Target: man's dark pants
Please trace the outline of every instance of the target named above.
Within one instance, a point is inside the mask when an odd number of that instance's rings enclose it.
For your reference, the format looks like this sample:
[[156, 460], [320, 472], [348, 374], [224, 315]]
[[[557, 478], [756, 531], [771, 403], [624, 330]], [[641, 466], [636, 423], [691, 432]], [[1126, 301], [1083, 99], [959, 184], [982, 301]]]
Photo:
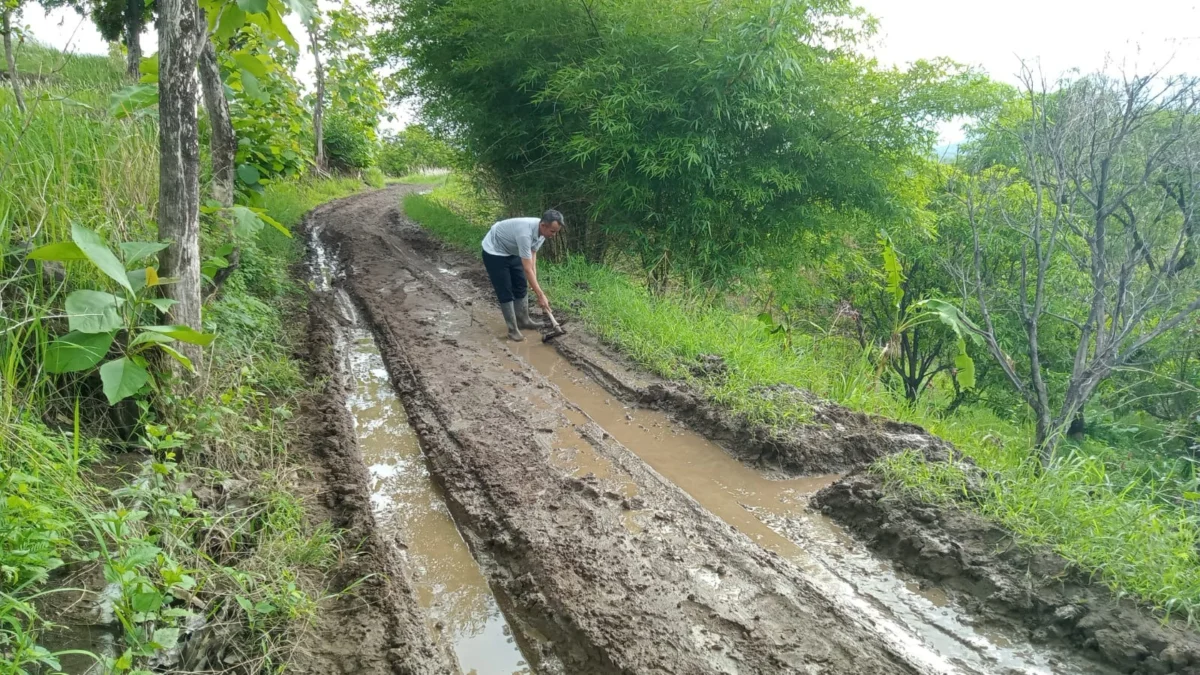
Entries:
[[483, 250], [482, 255], [484, 264], [498, 300], [501, 304], [525, 298], [528, 291], [528, 286], [520, 256], [495, 256]]

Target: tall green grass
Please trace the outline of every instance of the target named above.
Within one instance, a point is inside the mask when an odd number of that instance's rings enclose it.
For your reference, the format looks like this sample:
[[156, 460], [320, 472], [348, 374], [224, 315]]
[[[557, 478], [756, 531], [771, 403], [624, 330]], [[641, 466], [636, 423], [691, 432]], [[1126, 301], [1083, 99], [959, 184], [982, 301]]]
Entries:
[[[152, 116], [120, 121], [107, 114], [110, 93], [125, 83], [122, 62], [105, 58], [71, 56], [28, 44], [18, 52], [20, 71], [44, 76], [26, 86], [27, 115], [18, 114], [8, 86], [0, 81], [0, 672], [30, 672], [40, 660], [41, 672], [58, 671], [53, 658], [37, 644], [43, 622], [30, 598], [46, 591], [55, 567], [65, 562], [130, 568], [150, 586], [123, 585], [129, 593], [166, 589], [157, 559], [135, 564], [138, 549], [161, 548], [164, 563], [198, 580], [196, 593], [222, 621], [242, 621], [248, 661], [234, 667], [265, 672], [284, 669], [294, 638], [313, 617], [324, 586], [326, 569], [338, 560], [338, 533], [312, 519], [298, 489], [301, 458], [290, 455], [295, 435], [293, 416], [308, 386], [291, 354], [296, 337], [284, 312], [301, 308], [303, 296], [287, 271], [300, 257], [303, 244], [266, 227], [259, 240], [245, 243], [241, 266], [205, 311], [209, 327], [218, 334], [198, 386], [166, 386], [143, 407], [133, 406], [125, 429], [117, 429], [92, 376], [50, 377], [40, 367], [45, 345], [67, 329], [60, 315], [65, 293], [76, 288], [105, 288], [110, 282], [86, 263], [44, 266], [23, 261], [29, 247], [68, 239], [71, 222], [85, 223], [109, 242], [156, 239], [157, 131]], [[363, 188], [358, 180], [317, 180], [270, 185], [260, 202], [275, 219], [293, 227], [312, 206]], [[111, 490], [94, 481], [108, 457], [101, 449], [130, 443], [153, 449], [136, 480]], [[179, 487], [180, 483], [242, 485], [246, 510], [213, 513]], [[127, 644], [141, 638], [127, 631]]]
[[[1030, 427], [1001, 418], [988, 409], [965, 407], [949, 416], [942, 405], [929, 402], [909, 405], [900, 394], [878, 384], [874, 368], [856, 345], [838, 337], [794, 334], [790, 345], [767, 331], [757, 318], [731, 303], [716, 302], [681, 291], [656, 296], [626, 274], [574, 258], [560, 264], [543, 264], [544, 284], [555, 305], [572, 307], [589, 329], [655, 373], [690, 382], [714, 401], [768, 424], [785, 425], [806, 421], [810, 411], [793, 397], [771, 397], [763, 389], [776, 384], [800, 387], [851, 408], [918, 424], [948, 440], [988, 471], [980, 500], [967, 500], [966, 477], [955, 465], [926, 463], [912, 452], [883, 459], [874, 468], [889, 485], [933, 502], [974, 508], [1011, 529], [1023, 542], [1047, 545], [1120, 593], [1131, 594], [1156, 607], [1193, 618], [1200, 608], [1200, 565], [1195, 548], [1200, 541], [1200, 525], [1193, 513], [1162, 493], [1163, 485], [1136, 483], [1117, 475], [1105, 456], [1081, 447], [1044, 472], [1032, 458]], [[429, 195], [409, 195], [404, 202], [405, 212], [447, 242], [474, 252], [497, 211], [453, 182]], [[693, 377], [691, 367], [703, 353], [722, 356], [728, 376], [719, 380]]]

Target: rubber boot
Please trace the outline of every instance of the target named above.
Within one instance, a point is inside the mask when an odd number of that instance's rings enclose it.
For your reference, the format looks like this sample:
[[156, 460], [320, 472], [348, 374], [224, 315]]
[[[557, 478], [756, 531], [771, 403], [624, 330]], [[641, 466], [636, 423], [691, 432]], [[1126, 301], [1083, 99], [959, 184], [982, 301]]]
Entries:
[[514, 300], [514, 306], [518, 328], [523, 329], [535, 330], [540, 327], [531, 319], [529, 312], [528, 296]]
[[512, 301], [500, 304], [501, 310], [504, 316], [508, 329], [508, 338], [514, 341], [523, 341], [524, 337], [519, 330], [514, 305]]

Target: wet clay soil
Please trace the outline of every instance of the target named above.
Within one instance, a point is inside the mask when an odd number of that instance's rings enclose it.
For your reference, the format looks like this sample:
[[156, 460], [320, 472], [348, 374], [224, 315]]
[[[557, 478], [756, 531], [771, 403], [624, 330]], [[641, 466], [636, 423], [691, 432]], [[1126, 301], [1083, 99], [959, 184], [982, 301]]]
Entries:
[[[309, 219], [345, 276], [341, 284], [361, 309], [362, 323], [374, 329], [384, 364], [424, 452], [425, 460], [483, 574], [502, 598], [508, 619], [484, 612], [516, 635], [535, 673], [670, 673], [1113, 672], [1048, 648], [1035, 648], [1014, 635], [977, 628], [943, 593], [897, 573], [861, 548], [822, 517], [806, 510], [808, 494], [836, 479], [835, 475], [776, 481], [654, 411], [629, 407], [621, 401], [657, 399], [689, 422], [718, 417], [697, 404], [680, 404], [680, 390], [645, 378], [613, 361], [577, 330], [558, 346], [572, 361], [532, 338], [519, 346], [505, 342], [494, 304], [479, 287], [475, 261], [439, 248], [397, 212], [403, 188], [363, 195], [320, 208]], [[414, 554], [416, 538], [448, 538], [445, 527], [428, 532], [411, 510], [385, 523], [378, 488], [375, 513], [388, 538], [411, 548], [401, 557], [414, 577], [404, 585], [418, 600], [407, 606], [410, 633], [415, 623], [453, 634], [453, 622], [436, 616], [446, 584], [421, 586], [431, 567]], [[857, 428], [861, 436], [940, 453], [945, 446], [916, 428], [902, 428], [864, 417]], [[744, 458], [725, 438], [738, 423], [696, 424]], [[456, 644], [452, 636], [416, 652], [416, 659], [438, 660], [437, 647]], [[812, 462], [810, 469], [845, 468], [847, 454], [826, 462]], [[372, 467], [377, 488], [393, 469]], [[516, 673], [499, 661], [482, 673]], [[832, 431], [855, 419], [831, 418]], [[759, 435], [756, 447], [780, 441]]]
[[430, 478], [415, 435], [400, 404], [391, 389], [383, 363], [370, 333], [357, 327], [350, 332], [345, 347], [353, 390], [347, 402], [353, 414], [359, 446], [372, 478], [372, 501], [377, 520], [385, 534], [398, 539], [409, 567], [419, 603], [426, 612], [426, 620], [435, 637], [451, 647], [463, 672], [527, 675], [531, 672], [493, 595], [453, 521], [444, 500]]
[[797, 566], [767, 551], [701, 507], [683, 491], [640, 462], [597, 426], [586, 439], [593, 452], [621, 468], [631, 489], [593, 475], [574, 476], [552, 452], [554, 435], [571, 424], [566, 412], [577, 409], [536, 370], [515, 360], [490, 329], [471, 320], [470, 299], [430, 279], [438, 270], [404, 252], [403, 241], [388, 233], [397, 214], [399, 193], [393, 189], [335, 203], [312, 214], [340, 259], [347, 287], [375, 332], [383, 359], [436, 479], [486, 576], [511, 600], [510, 624], [520, 633], [541, 635], [542, 673], [737, 673], [772, 672], [902, 673], [929, 671], [886, 638], [869, 620], [817, 592]]
[[1177, 621], [1164, 622], [1127, 599], [1118, 599], [1103, 586], [1092, 582], [1082, 572], [1052, 552], [1018, 546], [1007, 532], [974, 514], [952, 507], [935, 509], [908, 496], [887, 493], [874, 475], [855, 473], [817, 494], [815, 503], [868, 542], [870, 547], [914, 572], [993, 625], [1009, 627], [1013, 633], [1029, 635], [1036, 643], [1066, 642], [1123, 672], [1151, 674], [1200, 673], [1200, 637]]

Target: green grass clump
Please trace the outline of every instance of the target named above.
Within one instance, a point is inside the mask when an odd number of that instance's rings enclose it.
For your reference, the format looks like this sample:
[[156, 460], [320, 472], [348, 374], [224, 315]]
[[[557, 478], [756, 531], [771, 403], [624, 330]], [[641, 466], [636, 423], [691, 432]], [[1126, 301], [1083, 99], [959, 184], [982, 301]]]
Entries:
[[[1093, 447], [1081, 446], [1044, 472], [1033, 457], [1030, 427], [1000, 418], [989, 409], [966, 406], [947, 416], [941, 403], [926, 400], [913, 405], [878, 381], [874, 368], [856, 344], [836, 336], [792, 334], [790, 343], [768, 332], [756, 317], [735, 305], [679, 290], [656, 296], [641, 283], [615, 269], [572, 258], [562, 263], [541, 265], [544, 286], [555, 306], [572, 306], [589, 329], [655, 373], [689, 381], [712, 400], [765, 423], [784, 426], [808, 420], [810, 411], [793, 397], [772, 397], [763, 388], [790, 384], [854, 409], [920, 425], [953, 443], [989, 472], [980, 501], [965, 500], [967, 478], [956, 466], [925, 463], [915, 452], [884, 458], [873, 467], [889, 485], [935, 503], [957, 502], [1003, 524], [1025, 542], [1047, 545], [1119, 592], [1134, 595], [1158, 608], [1193, 617], [1200, 609], [1200, 565], [1195, 548], [1200, 539], [1200, 521], [1152, 483], [1134, 482], [1115, 474], [1114, 465]], [[447, 242], [474, 252], [496, 214], [496, 208], [453, 179], [430, 195], [409, 195], [404, 202], [405, 212]], [[694, 377], [690, 368], [701, 354], [720, 355], [727, 366], [727, 377], [716, 380]]]

